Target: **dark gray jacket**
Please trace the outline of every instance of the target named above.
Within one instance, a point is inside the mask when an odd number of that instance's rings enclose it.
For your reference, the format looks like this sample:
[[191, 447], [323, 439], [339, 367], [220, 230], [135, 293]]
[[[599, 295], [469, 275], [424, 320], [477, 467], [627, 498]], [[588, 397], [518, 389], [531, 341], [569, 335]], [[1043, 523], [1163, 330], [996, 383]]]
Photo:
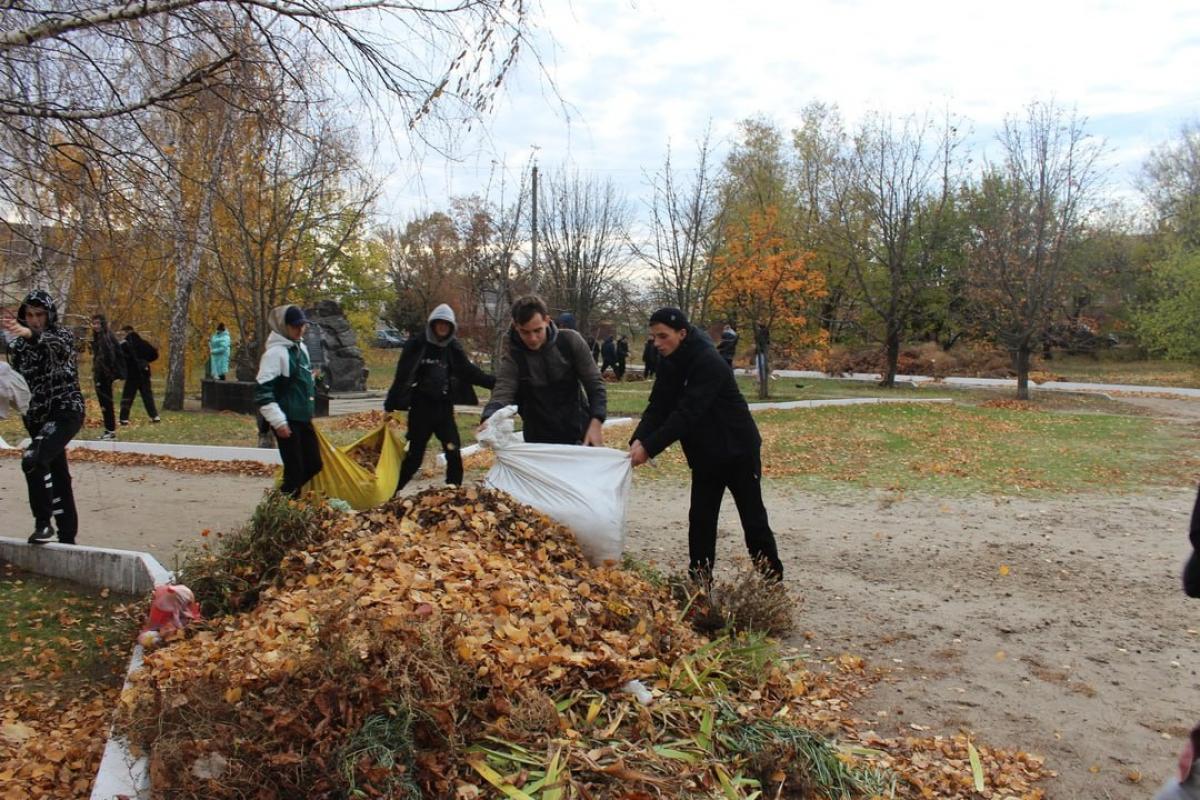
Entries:
[[483, 421], [504, 406], [517, 404], [522, 420], [526, 441], [571, 444], [580, 443], [591, 419], [605, 420], [607, 408], [605, 385], [585, 340], [576, 331], [559, 328], [551, 322], [545, 343], [535, 352], [524, 345], [515, 329], [510, 330], [501, 358], [490, 400], [482, 414]]

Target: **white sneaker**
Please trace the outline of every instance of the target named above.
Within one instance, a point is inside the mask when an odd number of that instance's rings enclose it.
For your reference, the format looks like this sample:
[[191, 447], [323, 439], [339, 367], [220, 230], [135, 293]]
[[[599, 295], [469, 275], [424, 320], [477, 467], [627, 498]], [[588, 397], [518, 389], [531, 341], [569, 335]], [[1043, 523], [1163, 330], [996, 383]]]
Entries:
[[105, 441], [116, 440], [117, 437], [115, 431], [105, 430], [98, 439]]

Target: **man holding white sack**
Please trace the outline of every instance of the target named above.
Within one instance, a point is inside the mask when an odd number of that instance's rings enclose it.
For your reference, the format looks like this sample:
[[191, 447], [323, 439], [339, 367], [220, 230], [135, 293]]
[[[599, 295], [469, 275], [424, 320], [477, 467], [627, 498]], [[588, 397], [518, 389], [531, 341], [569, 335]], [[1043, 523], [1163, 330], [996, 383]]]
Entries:
[[692, 473], [691, 502], [689, 513], [689, 573], [701, 579], [710, 579], [714, 561], [718, 514], [727, 487], [735, 499], [750, 556], [767, 576], [780, 581], [784, 573], [761, 494], [761, 437], [730, 368], [707, 337], [690, 324], [681, 310], [663, 307], [650, 316], [650, 331], [661, 359], [647, 407], [631, 439], [629, 457], [636, 468], [679, 440]]
[[603, 446], [602, 428], [607, 406], [605, 386], [585, 340], [578, 332], [556, 326], [550, 319], [547, 307], [539, 297], [531, 295], [517, 299], [512, 308], [512, 325], [504, 347], [491, 397], [481, 416], [481, 423], [503, 407], [515, 404], [523, 423], [524, 441], [532, 443]]

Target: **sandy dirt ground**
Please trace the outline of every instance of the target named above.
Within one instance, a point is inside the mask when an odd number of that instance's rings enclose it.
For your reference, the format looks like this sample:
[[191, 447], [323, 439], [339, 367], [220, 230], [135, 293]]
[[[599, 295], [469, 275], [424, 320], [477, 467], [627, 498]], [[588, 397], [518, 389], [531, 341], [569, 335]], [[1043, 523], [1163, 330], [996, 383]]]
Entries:
[[[881, 735], [971, 732], [979, 742], [1041, 753], [1058, 776], [1044, 786], [1050, 798], [1146, 799], [1170, 771], [1189, 727], [1199, 716], [1200, 604], [1182, 597], [1177, 574], [1188, 551], [1186, 531], [1194, 494], [1192, 488], [1159, 489], [1131, 495], [1075, 495], [1050, 499], [976, 497], [961, 499], [855, 491], [821, 496], [768, 485], [767, 498], [790, 588], [802, 597], [793, 644], [823, 658], [845, 652], [863, 656], [886, 675], [857, 712]], [[76, 464], [73, 470], [81, 519], [80, 544], [148, 550], [169, 567], [181, 544], [198, 541], [201, 529], [228, 530], [245, 520], [266, 486], [266, 479], [178, 474], [159, 469]], [[687, 487], [636, 480], [627, 529], [627, 550], [669, 570], [686, 563]], [[0, 535], [25, 536], [29, 527], [24, 485], [16, 459], [0, 458]], [[718, 570], [745, 552], [735, 510], [727, 497], [721, 519]]]

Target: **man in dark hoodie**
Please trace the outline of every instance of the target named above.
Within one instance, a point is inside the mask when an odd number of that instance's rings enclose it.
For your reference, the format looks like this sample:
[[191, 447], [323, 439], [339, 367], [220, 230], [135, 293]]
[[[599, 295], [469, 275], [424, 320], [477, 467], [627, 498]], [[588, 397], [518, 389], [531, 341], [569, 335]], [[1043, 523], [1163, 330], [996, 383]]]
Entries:
[[446, 484], [461, 485], [463, 478], [460, 435], [454, 418], [454, 405], [478, 405], [473, 385], [491, 389], [495, 384], [495, 378], [485, 373], [472, 362], [456, 335], [456, 319], [451, 306], [442, 303], [431, 312], [424, 332], [408, 338], [398, 361], [394, 380], [385, 400], [384, 409], [389, 412], [408, 410], [407, 447], [396, 489], [398, 493], [420, 469], [429, 438], [435, 434], [442, 445], [446, 460]]
[[128, 425], [135, 397], [140, 394], [147, 413], [153, 424], [161, 421], [157, 409], [152, 389], [150, 364], [158, 358], [158, 349], [141, 337], [129, 324], [122, 328], [124, 337], [121, 343], [121, 351], [126, 361], [126, 378], [122, 391], [119, 421], [122, 426]]
[[120, 349], [120, 344], [109, 329], [106, 317], [102, 314], [95, 314], [91, 317], [93, 369], [94, 384], [97, 398], [102, 410], [105, 432], [99, 437], [103, 440], [112, 440], [116, 438], [116, 419], [113, 394], [113, 381], [126, 379], [126, 361]]
[[2, 327], [13, 341], [9, 344], [11, 365], [27, 382], [31, 393], [30, 402], [23, 420], [32, 441], [21, 458], [36, 528], [27, 541], [31, 544], [42, 544], [50, 541], [56, 536], [50, 522], [56, 523], [58, 542], [65, 544], [75, 544], [78, 521], [65, 447], [83, 425], [84, 403], [78, 380], [76, 360], [76, 338], [68, 328], [58, 326], [56, 305], [46, 291], [36, 290], [29, 293], [19, 308], [16, 319], [6, 318]]
[[575, 330], [561, 330], [550, 320], [546, 305], [539, 297], [531, 295], [517, 299], [512, 308], [512, 326], [503, 351], [491, 399], [483, 411], [481, 421], [485, 421], [500, 408], [516, 403], [522, 421], [525, 442], [602, 446], [602, 425], [606, 415], [606, 393], [604, 383], [584, 339]]
[[679, 309], [661, 308], [650, 317], [650, 330], [661, 358], [647, 407], [631, 439], [630, 458], [635, 467], [648, 461], [674, 442], [679, 440], [692, 473], [691, 504], [689, 515], [689, 572], [701, 580], [709, 580], [714, 562], [718, 515], [725, 490], [729, 489], [735, 499], [750, 556], [768, 577], [781, 581], [783, 569], [761, 494], [761, 438], [733, 374], [706, 335], [693, 326]]

